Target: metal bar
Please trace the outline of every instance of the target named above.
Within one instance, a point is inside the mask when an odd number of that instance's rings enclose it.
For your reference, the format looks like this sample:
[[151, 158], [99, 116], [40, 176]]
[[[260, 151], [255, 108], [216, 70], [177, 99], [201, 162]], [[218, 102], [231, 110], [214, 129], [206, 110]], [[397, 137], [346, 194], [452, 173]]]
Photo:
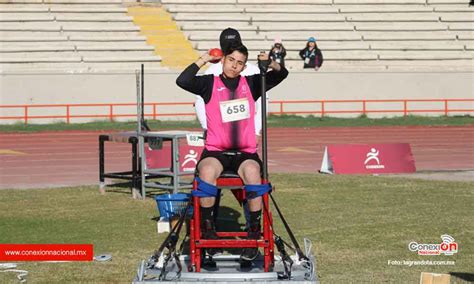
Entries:
[[444, 101], [444, 108], [445, 112], [444, 110], [445, 116], [448, 116], [448, 101], [446, 98]]
[[109, 112], [110, 121], [113, 122], [113, 104], [110, 104], [109, 109], [110, 107]]
[[28, 124], [28, 106], [24, 106], [24, 116], [25, 124]]
[[269, 243], [267, 241], [263, 240], [237, 240], [233, 239], [229, 240], [222, 239], [216, 240], [202, 239], [196, 242], [196, 247], [201, 248], [210, 248], [214, 247], [229, 248], [234, 248], [255, 247], [268, 247]]
[[138, 184], [140, 179], [139, 176], [140, 174], [138, 168], [138, 158], [137, 147], [138, 139], [130, 139], [130, 143], [132, 144], [132, 195], [134, 189], [138, 188]]
[[104, 177], [105, 167], [104, 162], [105, 162], [104, 143], [104, 141], [108, 141], [109, 137], [106, 135], [100, 135], [99, 138], [99, 177], [100, 185], [102, 185], [105, 181], [105, 175]]
[[144, 121], [144, 64], [141, 64], [141, 74], [140, 79], [141, 77], [141, 108], [142, 110], [141, 115], [141, 119], [143, 123]]
[[268, 180], [268, 158], [267, 153], [268, 155], [267, 148], [267, 123], [266, 110], [267, 112], [266, 105], [266, 72], [261, 72], [261, 105], [262, 113], [261, 111], [262, 121], [262, 151], [263, 169], [262, 174], [263, 172], [263, 178], [264, 180]]
[[179, 169], [179, 143], [178, 138], [174, 137], [172, 140], [172, 145], [171, 149], [172, 153], [172, 167], [173, 175], [172, 179], [173, 187], [173, 192], [174, 194], [178, 192], [179, 184], [179, 173], [178, 175]]
[[[366, 103], [365, 113], [401, 113], [405, 116], [412, 112], [423, 113], [443, 113], [447, 115], [451, 112], [462, 112], [473, 113], [474, 109], [449, 109], [449, 102], [474, 102], [474, 99], [399, 99], [397, 100], [325, 100], [327, 101], [315, 100], [287, 101], [273, 101], [268, 103], [276, 103], [280, 105], [280, 110], [273, 113], [278, 114], [320, 114], [324, 117], [326, 114], [345, 113], [364, 113], [364, 110], [344, 110], [332, 111], [327, 109], [327, 104], [354, 103]], [[0, 116], [0, 120], [17, 119], [22, 119], [26, 125], [32, 119], [65, 119], [66, 123], [71, 123], [74, 118], [107, 118], [112, 121], [118, 117], [134, 117], [136, 114], [114, 114], [113, 108], [120, 106], [131, 106], [136, 105], [131, 103], [119, 103], [105, 104], [62, 104], [54, 105], [50, 104], [46, 105], [0, 105], [0, 108], [16, 108], [23, 109], [23, 113], [15, 116]], [[143, 117], [151, 117], [155, 119], [159, 117], [188, 116], [195, 116], [194, 111], [179, 113], [157, 113], [156, 107], [161, 106], [170, 106], [187, 105], [191, 106], [193, 102], [170, 102], [168, 103], [145, 103], [142, 105], [151, 105], [153, 108], [153, 113], [147, 114], [143, 113]], [[62, 107], [66, 108], [66, 115], [29, 115], [29, 108], [57, 108]], [[284, 111], [285, 104], [308, 104], [310, 103], [317, 103], [321, 105], [321, 110], [309, 111]], [[71, 110], [78, 107], [108, 107], [108, 113], [100, 114], [81, 114], [71, 115]], [[438, 109], [431, 109], [408, 111], [408, 103], [422, 103], [425, 102], [439, 102], [444, 104]], [[403, 103], [403, 107], [399, 109], [371, 110], [367, 110], [367, 103], [398, 103]]]
[[66, 109], [67, 123], [68, 124], [70, 124], [70, 105], [67, 105]]

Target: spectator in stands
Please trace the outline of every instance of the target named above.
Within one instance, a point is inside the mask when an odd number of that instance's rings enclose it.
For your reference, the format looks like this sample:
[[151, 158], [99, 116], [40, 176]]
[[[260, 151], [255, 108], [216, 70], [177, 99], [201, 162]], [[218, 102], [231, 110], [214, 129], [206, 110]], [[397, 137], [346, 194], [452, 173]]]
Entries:
[[316, 39], [314, 37], [310, 37], [308, 40], [306, 47], [299, 52], [300, 57], [304, 60], [304, 68], [313, 68], [317, 71], [322, 66], [323, 62], [323, 56], [321, 51], [318, 47], [316, 43]]
[[270, 58], [278, 63], [282, 66], [285, 66], [284, 59], [286, 55], [286, 50], [284, 47], [280, 38], [276, 38], [272, 47], [269, 54]]
[[[228, 170], [237, 172], [244, 182], [250, 210], [250, 217], [248, 229], [248, 239], [261, 239], [261, 233], [260, 227], [262, 204], [262, 195], [270, 190], [270, 185], [261, 183], [261, 167], [262, 163], [257, 153], [257, 147], [254, 127], [255, 111], [255, 103], [261, 95], [261, 75], [243, 76], [239, 75], [244, 70], [248, 55], [247, 47], [240, 45], [234, 45], [224, 50], [223, 71], [219, 76], [210, 75], [196, 76], [199, 69], [209, 62], [218, 58], [205, 53], [198, 60], [187, 67], [179, 76], [176, 81], [177, 85], [187, 91], [200, 96], [204, 99], [207, 115], [208, 134], [205, 143], [205, 147], [197, 166], [199, 178], [195, 178], [198, 183], [197, 190], [193, 190], [194, 195], [200, 197], [200, 204], [202, 216], [201, 228], [205, 239], [217, 239], [213, 216], [213, 209], [217, 193], [216, 180], [223, 171]], [[273, 69], [266, 74], [266, 89], [269, 90], [277, 85], [287, 77], [288, 71], [273, 60], [269, 67]], [[253, 261], [258, 255], [258, 248], [243, 248], [241, 259], [245, 261]], [[268, 54], [259, 54], [259, 60], [268, 60]], [[211, 255], [219, 251], [218, 249], [208, 249], [207, 252]]]

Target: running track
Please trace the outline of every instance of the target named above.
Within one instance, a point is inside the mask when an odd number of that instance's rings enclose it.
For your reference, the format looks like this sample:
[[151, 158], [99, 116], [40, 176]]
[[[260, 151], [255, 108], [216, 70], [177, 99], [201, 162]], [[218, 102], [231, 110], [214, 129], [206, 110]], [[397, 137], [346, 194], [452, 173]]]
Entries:
[[[320, 166], [325, 145], [347, 143], [390, 143], [403, 142], [410, 143], [418, 171], [474, 170], [474, 125], [463, 126], [395, 127], [309, 128], [269, 128], [269, 172], [278, 172], [316, 173]], [[26, 134], [16, 133], [0, 133], [0, 188], [38, 188], [98, 184], [98, 136], [105, 132], [90, 132], [69, 131], [67, 132], [47, 132]], [[106, 172], [130, 170], [130, 145], [125, 143], [106, 143]]]

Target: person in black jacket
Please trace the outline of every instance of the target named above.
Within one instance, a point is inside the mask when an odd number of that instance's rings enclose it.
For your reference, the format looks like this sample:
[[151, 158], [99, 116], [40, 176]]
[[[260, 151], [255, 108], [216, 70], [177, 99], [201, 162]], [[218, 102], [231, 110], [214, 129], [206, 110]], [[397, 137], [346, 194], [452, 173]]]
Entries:
[[308, 40], [306, 47], [299, 52], [300, 57], [304, 60], [304, 68], [313, 68], [317, 71], [322, 66], [323, 60], [323, 56], [320, 49], [317, 46], [316, 41], [314, 37], [310, 37]]
[[284, 66], [284, 59], [286, 55], [286, 50], [284, 47], [280, 38], [276, 38], [272, 47], [269, 53], [270, 58], [274, 61], [278, 63], [282, 66]]

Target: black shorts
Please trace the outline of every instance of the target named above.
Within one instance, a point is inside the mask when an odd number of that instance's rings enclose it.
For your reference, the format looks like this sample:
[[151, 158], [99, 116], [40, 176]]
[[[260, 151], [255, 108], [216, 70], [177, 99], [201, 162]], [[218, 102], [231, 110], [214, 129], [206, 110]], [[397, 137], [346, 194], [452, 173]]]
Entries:
[[201, 157], [196, 167], [197, 170], [200, 162], [204, 159], [208, 157], [213, 157], [217, 159], [222, 165], [225, 171], [229, 171], [237, 173], [240, 166], [244, 161], [249, 160], [253, 160], [257, 162], [260, 166], [261, 172], [263, 168], [263, 164], [257, 153], [250, 153], [230, 151], [209, 151], [204, 149], [201, 155]]

